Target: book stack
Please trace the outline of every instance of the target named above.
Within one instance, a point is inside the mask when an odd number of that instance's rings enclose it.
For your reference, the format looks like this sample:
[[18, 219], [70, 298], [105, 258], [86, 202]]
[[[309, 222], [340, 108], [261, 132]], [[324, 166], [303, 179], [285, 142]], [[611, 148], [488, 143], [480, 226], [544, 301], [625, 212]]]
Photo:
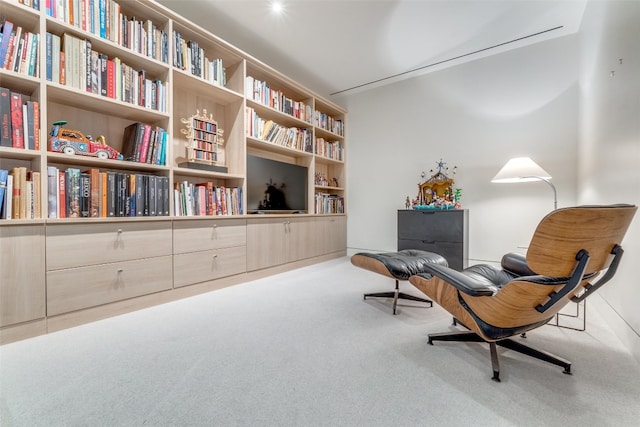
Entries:
[[166, 82], [147, 78], [146, 70], [137, 70], [123, 62], [120, 58], [106, 55], [93, 49], [91, 40], [82, 39], [69, 33], [64, 33], [61, 37], [52, 33], [46, 33], [46, 76], [47, 80], [81, 90], [165, 113], [167, 108]]
[[166, 165], [166, 152], [168, 140], [168, 134], [164, 128], [139, 122], [135, 122], [125, 128], [122, 144], [122, 153], [124, 160], [157, 165]]
[[0, 87], [0, 146], [35, 150], [40, 150], [40, 107], [38, 101], [31, 101], [28, 96]]
[[193, 184], [186, 181], [175, 184], [174, 193], [174, 214], [177, 216], [217, 216], [242, 215], [244, 211], [242, 203], [242, 187], [232, 187], [216, 186], [211, 182]]
[[0, 219], [34, 219], [41, 218], [41, 179], [40, 172], [28, 170], [26, 167], [15, 167], [9, 170], [0, 169]]
[[246, 97], [254, 101], [272, 108], [306, 122], [311, 123], [313, 119], [312, 107], [304, 102], [295, 100], [285, 95], [284, 92], [270, 87], [268, 83], [257, 79], [251, 76], [247, 76], [245, 85], [246, 93]]
[[343, 161], [344, 159], [344, 149], [342, 143], [338, 141], [327, 141], [323, 138], [317, 136], [314, 151], [314, 153], [320, 156], [329, 158], [334, 160]]
[[344, 136], [344, 124], [342, 120], [332, 117], [327, 114], [317, 110], [315, 112], [315, 126], [326, 130], [336, 134], [340, 136]]
[[46, 1], [46, 15], [60, 20], [72, 26], [127, 48], [139, 54], [167, 63], [169, 53], [167, 33], [160, 29], [150, 20], [141, 21], [133, 17], [129, 17], [122, 12], [120, 4], [112, 0], [77, 0], [73, 1]]
[[315, 193], [315, 214], [329, 214], [344, 213], [344, 198], [338, 195], [326, 193]]
[[21, 27], [16, 25], [11, 21], [5, 19], [2, 23], [0, 31], [0, 66], [7, 70], [34, 77], [39, 77], [39, 66], [38, 50], [39, 34], [28, 32]]
[[211, 59], [206, 56], [205, 50], [201, 47], [197, 41], [190, 40], [188, 41], [178, 32], [174, 31], [174, 45], [173, 66], [181, 70], [186, 71], [193, 75], [219, 86], [226, 87], [226, 70], [223, 66], [222, 59]]
[[313, 148], [311, 136], [311, 131], [308, 129], [293, 127], [288, 128], [277, 123], [272, 120], [264, 120], [251, 108], [247, 106], [246, 115], [247, 124], [246, 131], [248, 136], [285, 147], [307, 152], [313, 152]]
[[69, 168], [62, 170], [50, 165], [47, 170], [48, 188], [48, 218], [72, 218], [93, 217], [97, 218], [118, 217], [169, 216], [169, 181], [168, 177], [146, 174], [109, 171], [101, 171], [96, 168], [81, 170], [77, 168]]

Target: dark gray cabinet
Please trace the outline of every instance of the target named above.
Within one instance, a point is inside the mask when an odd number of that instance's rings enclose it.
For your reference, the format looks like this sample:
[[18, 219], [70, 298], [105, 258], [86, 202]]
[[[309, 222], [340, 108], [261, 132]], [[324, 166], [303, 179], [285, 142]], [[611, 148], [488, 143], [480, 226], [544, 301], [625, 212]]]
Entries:
[[459, 270], [468, 267], [468, 210], [398, 210], [398, 250], [409, 249], [415, 249], [428, 251], [440, 254], [447, 260], [450, 267]]

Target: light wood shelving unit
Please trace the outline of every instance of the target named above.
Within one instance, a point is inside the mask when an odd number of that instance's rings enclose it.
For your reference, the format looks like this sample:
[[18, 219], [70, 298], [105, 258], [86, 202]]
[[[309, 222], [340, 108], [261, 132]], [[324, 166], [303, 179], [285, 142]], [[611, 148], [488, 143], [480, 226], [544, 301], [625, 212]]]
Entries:
[[[0, 169], [23, 167], [41, 174], [40, 194], [41, 214], [40, 218], [0, 220], [0, 344], [35, 336], [197, 294], [345, 255], [346, 251], [345, 110], [228, 43], [151, 0], [134, 0], [109, 3], [124, 15], [166, 34], [168, 53], [164, 61], [125, 46], [114, 36], [106, 38], [59, 18], [50, 16], [42, 0], [39, 11], [13, 0], [0, 0], [0, 17], [39, 35], [37, 77], [0, 68], [0, 86], [22, 94], [25, 100], [38, 101], [40, 108], [39, 150], [0, 147]], [[169, 180], [169, 215], [104, 218], [48, 218], [48, 195], [47, 168], [52, 166], [62, 171], [72, 168], [161, 176]], [[216, 186], [242, 188], [242, 204], [246, 213], [247, 154], [308, 167], [307, 214], [278, 215], [175, 216], [173, 191], [176, 185], [211, 182]], [[47, 80], [47, 32], [62, 37], [65, 33], [89, 42], [93, 50], [119, 60], [165, 86], [165, 104], [154, 109]], [[70, 127], [92, 135], [104, 135], [108, 144], [122, 153], [124, 128], [138, 121], [167, 130], [166, 164], [151, 164], [48, 152], [49, 131], [55, 121], [66, 120]], [[179, 167], [186, 159], [186, 138], [181, 120], [206, 109], [224, 131], [226, 173]], [[209, 60], [222, 59], [227, 84], [212, 81], [175, 62], [176, 34], [186, 41], [197, 44]], [[304, 130], [308, 138], [306, 148], [281, 146], [249, 135], [247, 117], [251, 109], [264, 120]], [[254, 99], [247, 85], [250, 78], [259, 80], [288, 99], [306, 105], [303, 119]], [[339, 207], [329, 212], [317, 198], [340, 200]], [[338, 124], [326, 126], [319, 117]]]

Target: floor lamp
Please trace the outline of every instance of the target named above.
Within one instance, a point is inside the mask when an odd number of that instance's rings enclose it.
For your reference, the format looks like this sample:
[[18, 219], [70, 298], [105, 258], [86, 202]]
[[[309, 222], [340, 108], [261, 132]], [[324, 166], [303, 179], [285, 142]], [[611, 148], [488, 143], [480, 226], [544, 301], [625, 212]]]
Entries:
[[[557, 194], [555, 186], [551, 182], [551, 177], [549, 173], [528, 157], [511, 158], [490, 182], [495, 183], [514, 183], [538, 181], [543, 181], [549, 185], [553, 191], [554, 201], [554, 210], [557, 209]], [[561, 325], [559, 321], [560, 316], [578, 318], [579, 316], [579, 302], [576, 306], [576, 315], [556, 313], [554, 326], [583, 331], [586, 329], [586, 301], [584, 301], [583, 310], [583, 320], [581, 328], [577, 328]]]
[[516, 183], [538, 181], [543, 181], [550, 186], [553, 191], [554, 201], [554, 210], [557, 209], [557, 194], [555, 186], [551, 182], [551, 175], [536, 163], [529, 157], [511, 158], [490, 182], [495, 183]]

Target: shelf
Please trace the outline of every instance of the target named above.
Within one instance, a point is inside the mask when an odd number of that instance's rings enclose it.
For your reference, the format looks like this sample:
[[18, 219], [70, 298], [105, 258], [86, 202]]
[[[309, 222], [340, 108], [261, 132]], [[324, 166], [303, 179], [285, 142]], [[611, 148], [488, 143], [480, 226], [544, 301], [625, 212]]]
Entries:
[[0, 86], [4, 87], [8, 87], [15, 91], [29, 95], [39, 90], [40, 83], [40, 79], [23, 74], [4, 69], [0, 69], [0, 80], [1, 82]]
[[268, 120], [272, 120], [285, 127], [312, 128], [312, 124], [296, 118], [288, 114], [279, 111], [271, 107], [259, 103], [250, 99], [246, 99], [247, 106], [254, 109], [262, 119]]
[[71, 106], [77, 108], [117, 117], [130, 119], [134, 117], [140, 121], [154, 123], [159, 121], [168, 119], [171, 115], [167, 112], [163, 112], [150, 109], [114, 99], [80, 90], [55, 83], [47, 82], [47, 88], [48, 102], [55, 102]]
[[319, 185], [315, 185], [315, 189], [317, 190], [336, 191], [344, 191], [344, 188], [342, 187], [325, 186]]
[[269, 142], [251, 137], [247, 137], [247, 143], [248, 147], [256, 148], [288, 155], [296, 157], [313, 157], [313, 153], [303, 151], [282, 146]]
[[165, 166], [129, 161], [108, 159], [104, 160], [95, 157], [83, 155], [70, 155], [62, 153], [50, 152], [47, 152], [47, 160], [49, 164], [54, 164], [74, 166], [74, 165], [95, 168], [125, 170], [154, 173], [161, 172], [168, 172], [169, 168]]
[[185, 71], [174, 68], [173, 70], [174, 86], [179, 86], [181, 90], [185, 90], [200, 93], [207, 93], [207, 95], [213, 97], [222, 105], [228, 105], [242, 102], [243, 98], [242, 94], [238, 93], [226, 88], [207, 81], [199, 77], [193, 75]]
[[320, 137], [324, 138], [328, 140], [337, 140], [341, 142], [344, 140], [344, 136], [342, 136], [333, 132], [327, 130], [316, 126], [315, 128], [314, 126], [315, 135], [316, 137]]
[[7, 147], [0, 146], [0, 152], [1, 158], [6, 159], [10, 158], [12, 159], [27, 160], [29, 161], [40, 158], [41, 154], [40, 150], [35, 150], [15, 148]]
[[340, 160], [333, 159], [326, 157], [318, 155], [315, 156], [316, 162], [326, 164], [340, 165], [344, 165], [344, 161]]

